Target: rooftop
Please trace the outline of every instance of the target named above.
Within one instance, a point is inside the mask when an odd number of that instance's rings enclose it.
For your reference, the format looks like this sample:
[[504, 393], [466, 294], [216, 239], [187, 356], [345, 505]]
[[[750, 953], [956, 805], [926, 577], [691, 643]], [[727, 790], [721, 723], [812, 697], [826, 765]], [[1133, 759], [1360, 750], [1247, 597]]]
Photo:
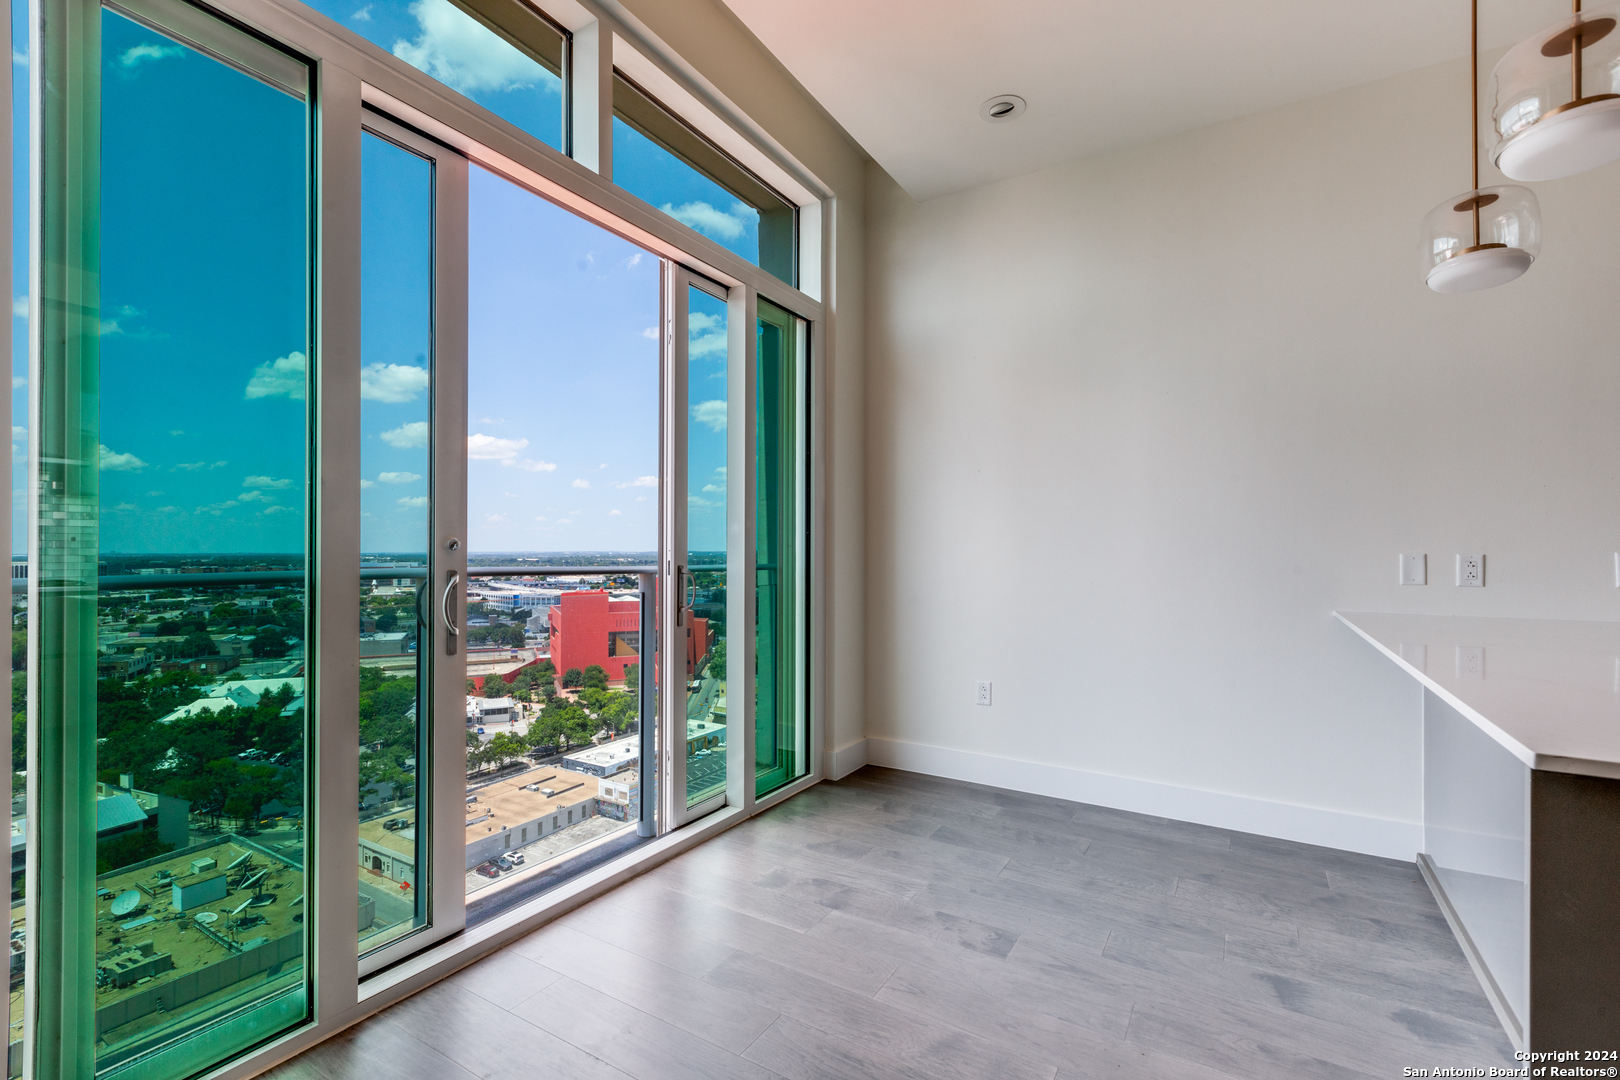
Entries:
[[[360, 839], [373, 845], [413, 859], [416, 855], [416, 812], [414, 808], [395, 814], [387, 814], [361, 823], [359, 827]], [[385, 827], [385, 822], [401, 818], [407, 819], [412, 823], [410, 827], [404, 829], [390, 830]]]
[[636, 759], [639, 754], [639, 735], [631, 735], [604, 743], [595, 747], [566, 755], [564, 759], [601, 768], [611, 768]]
[[[542, 767], [514, 775], [470, 792], [479, 801], [467, 803], [467, 838], [470, 842], [506, 826], [522, 824], [597, 796], [600, 788], [595, 777], [552, 767]], [[544, 790], [553, 791], [552, 795], [544, 795]]]

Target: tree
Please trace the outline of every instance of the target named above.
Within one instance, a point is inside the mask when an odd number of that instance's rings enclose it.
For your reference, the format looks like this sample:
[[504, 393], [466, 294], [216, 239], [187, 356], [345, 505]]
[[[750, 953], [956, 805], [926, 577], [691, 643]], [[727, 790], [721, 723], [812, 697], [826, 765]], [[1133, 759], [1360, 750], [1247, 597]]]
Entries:
[[639, 686], [639, 664], [634, 663], [626, 664], [624, 684], [627, 690], [636, 690]]
[[12, 633], [12, 671], [23, 671], [26, 667], [28, 630], [26, 625], [20, 627], [14, 626]]
[[194, 631], [186, 636], [181, 644], [183, 654], [192, 657], [205, 657], [218, 655], [218, 648], [214, 641], [207, 633]]
[[505, 696], [506, 690], [506, 684], [500, 676], [496, 675], [485, 676], [483, 692], [484, 698], [493, 698]]
[[565, 671], [562, 678], [562, 684], [564, 688], [579, 688], [583, 683], [584, 676], [582, 671], [577, 668], [571, 668]]
[[399, 622], [399, 615], [392, 610], [381, 612], [377, 617], [375, 625], [379, 633], [393, 633]]
[[551, 660], [547, 659], [538, 662], [531, 667], [525, 670], [533, 672], [533, 676], [536, 681], [554, 681], [556, 677], [556, 669]]
[[477, 693], [477, 684], [475, 680], [469, 677], [466, 680], [465, 692], [467, 696], [475, 696]]
[[266, 626], [260, 629], [253, 638], [250, 646], [254, 656], [264, 658], [283, 658], [290, 650], [291, 646], [278, 627]]
[[601, 665], [592, 664], [583, 671], [582, 682], [583, 687], [606, 690], [608, 685], [607, 673]]
[[726, 680], [726, 642], [722, 639], [716, 643], [711, 652], [707, 668], [707, 676], [720, 682]]

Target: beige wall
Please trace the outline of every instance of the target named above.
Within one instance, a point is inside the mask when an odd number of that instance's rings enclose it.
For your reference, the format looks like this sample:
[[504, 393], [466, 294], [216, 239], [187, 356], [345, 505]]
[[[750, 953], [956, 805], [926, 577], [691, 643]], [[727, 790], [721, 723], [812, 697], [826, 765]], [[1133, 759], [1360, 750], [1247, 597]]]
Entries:
[[[1420, 817], [1420, 689], [1330, 617], [1334, 608], [1597, 619], [1620, 619], [1612, 553], [1620, 548], [1620, 234], [1619, 165], [1537, 187], [1546, 227], [1543, 257], [1521, 281], [1480, 295], [1439, 297], [1424, 288], [1416, 261], [1417, 223], [1434, 204], [1469, 187], [1466, 133], [1455, 123], [1467, 87], [1461, 61], [918, 205], [874, 165], [868, 173], [868, 552], [869, 750], [872, 760], [1301, 839], [1410, 858]], [[1486, 552], [1488, 587], [1456, 589], [1450, 568], [1456, 552]], [[1397, 553], [1428, 553], [1430, 585], [1397, 587]], [[974, 706], [974, 679], [994, 680], [994, 705]]]
[[[708, 0], [626, 0], [622, 6], [834, 192], [829, 326], [833, 339], [823, 369], [827, 423], [823, 480], [827, 491], [824, 583], [827, 607], [818, 639], [828, 683], [824, 705], [829, 724], [825, 750], [859, 749], [864, 732], [865, 683], [864, 542], [865, 332], [863, 327], [865, 156], [728, 12]], [[852, 767], [847, 752], [839, 771]]]

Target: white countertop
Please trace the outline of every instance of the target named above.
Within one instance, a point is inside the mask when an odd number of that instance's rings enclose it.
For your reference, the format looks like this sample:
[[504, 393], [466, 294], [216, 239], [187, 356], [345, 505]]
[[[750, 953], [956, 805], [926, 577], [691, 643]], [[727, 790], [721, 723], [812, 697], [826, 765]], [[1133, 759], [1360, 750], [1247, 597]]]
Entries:
[[1465, 716], [1531, 768], [1620, 779], [1620, 622], [1601, 622], [1418, 615], [1336, 611], [1336, 617]]

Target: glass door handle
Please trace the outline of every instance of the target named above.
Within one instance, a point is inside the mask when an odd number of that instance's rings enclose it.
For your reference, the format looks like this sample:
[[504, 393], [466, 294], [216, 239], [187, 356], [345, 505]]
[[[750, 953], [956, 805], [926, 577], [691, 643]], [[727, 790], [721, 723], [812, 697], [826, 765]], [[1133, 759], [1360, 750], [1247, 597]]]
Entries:
[[447, 582], [441, 601], [441, 608], [447, 632], [446, 641], [446, 655], [457, 655], [457, 640], [461, 632], [452, 614], [451, 603], [461, 576], [456, 570], [450, 570], [447, 576]]

